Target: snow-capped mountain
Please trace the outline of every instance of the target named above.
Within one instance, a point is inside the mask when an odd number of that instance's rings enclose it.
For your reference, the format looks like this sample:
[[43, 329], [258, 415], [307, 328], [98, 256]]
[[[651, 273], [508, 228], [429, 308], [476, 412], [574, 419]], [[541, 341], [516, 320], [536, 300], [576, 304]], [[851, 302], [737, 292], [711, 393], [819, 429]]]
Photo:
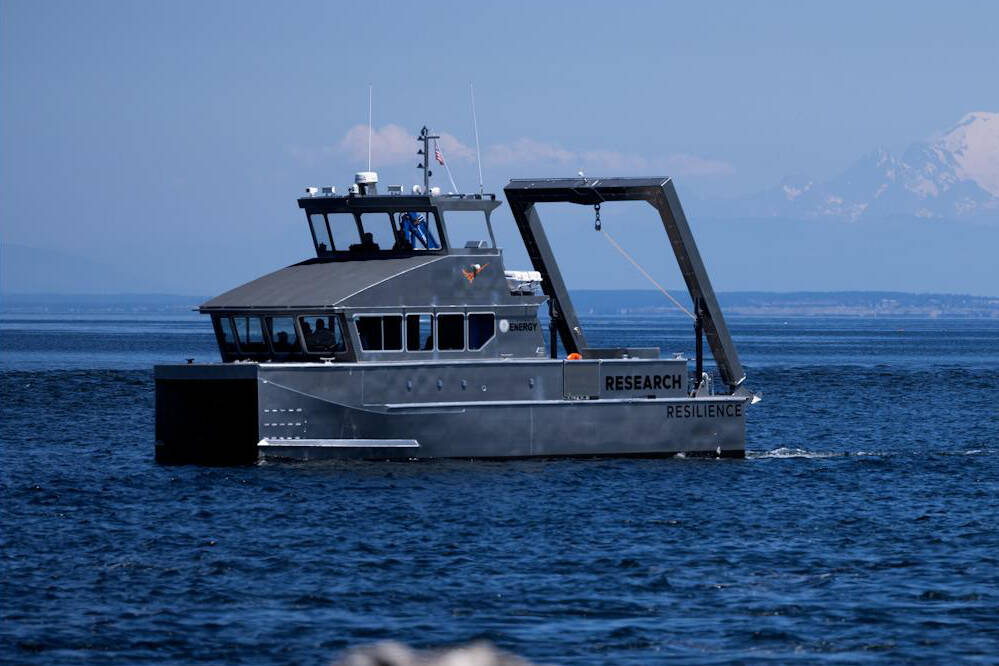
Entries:
[[977, 112], [967, 114], [953, 127], [929, 141], [912, 144], [900, 157], [881, 149], [876, 150], [830, 181], [818, 183], [806, 178], [787, 178], [777, 187], [740, 202], [743, 209], [729, 213], [747, 217], [781, 217], [851, 221], [890, 217], [911, 217], [937, 219], [978, 219], [999, 221], [999, 113]]

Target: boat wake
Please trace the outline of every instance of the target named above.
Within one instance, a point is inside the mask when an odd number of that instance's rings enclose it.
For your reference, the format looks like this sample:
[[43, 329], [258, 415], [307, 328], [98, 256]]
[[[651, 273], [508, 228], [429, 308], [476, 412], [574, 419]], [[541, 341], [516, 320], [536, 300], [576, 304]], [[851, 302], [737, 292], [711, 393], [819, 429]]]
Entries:
[[[861, 450], [853, 452], [845, 451], [811, 451], [801, 448], [780, 447], [766, 451], [754, 450], [746, 450], [745, 455], [746, 459], [797, 459], [858, 458], [886, 458], [901, 455], [906, 455], [906, 451], [869, 451]], [[948, 456], [967, 456], [988, 455], [994, 453], [996, 449], [980, 448], [963, 449], [958, 450], [936, 452], [937, 455]]]
[[756, 451], [746, 450], [746, 459], [803, 458], [822, 458], [841, 457], [846, 455], [845, 453], [835, 452], [813, 452], [798, 448], [781, 447], [768, 451]]
[[810, 451], [800, 448], [781, 447], [767, 451], [756, 451], [746, 450], [746, 459], [790, 459], [794, 458], [817, 459], [848, 457], [854, 456], [858, 457], [868, 456], [881, 457], [889, 455], [883, 452], [877, 452], [861, 451], [853, 452], [831, 451]]

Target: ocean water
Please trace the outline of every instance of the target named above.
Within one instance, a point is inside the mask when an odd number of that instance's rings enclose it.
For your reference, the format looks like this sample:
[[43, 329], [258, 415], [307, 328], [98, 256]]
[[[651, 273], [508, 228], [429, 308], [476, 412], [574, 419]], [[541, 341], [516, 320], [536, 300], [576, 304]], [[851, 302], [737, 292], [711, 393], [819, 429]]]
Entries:
[[[477, 462], [270, 464], [235, 468], [165, 467], [153, 461], [153, 363], [214, 359], [214, 343], [207, 322], [195, 316], [5, 316], [0, 323], [0, 568], [0, 661], [6, 664], [275, 663], [326, 664], [349, 647], [391, 638], [424, 648], [484, 639], [541, 664], [893, 661], [999, 661], [999, 321], [846, 319], [733, 319], [730, 324], [753, 387], [765, 398], [748, 412], [746, 460], [544, 460]], [[665, 351], [693, 351], [691, 327], [678, 317], [586, 317], [589, 338], [596, 344], [660, 345]]]

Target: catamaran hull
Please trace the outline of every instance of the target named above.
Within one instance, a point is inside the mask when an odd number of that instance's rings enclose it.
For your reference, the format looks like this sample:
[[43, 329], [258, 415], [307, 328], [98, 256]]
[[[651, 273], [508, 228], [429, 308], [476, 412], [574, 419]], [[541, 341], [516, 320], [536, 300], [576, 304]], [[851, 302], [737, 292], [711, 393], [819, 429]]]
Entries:
[[[426, 389], [442, 396], [440, 400], [377, 402], [371, 393], [392, 394], [387, 388], [356, 373], [333, 372], [289, 366], [214, 366], [215, 371], [187, 370], [188, 366], [157, 367], [157, 458], [165, 462], [250, 463], [262, 458], [308, 460], [337, 459], [513, 458], [563, 456], [671, 456], [679, 454], [720, 457], [742, 457], [745, 449], [745, 399], [730, 396], [686, 397], [565, 398], [562, 364], [557, 362], [545, 364], [513, 364], [505, 369], [506, 381], [460, 388], [460, 381], [437, 368], [455, 387], [455, 394], [427, 381]], [[511, 384], [522, 384], [536, 394], [559, 392], [556, 399], [482, 399], [493, 394], [514, 393]], [[671, 372], [674, 362], [632, 362], [653, 372]], [[337, 382], [355, 384], [358, 390], [336, 390]], [[426, 396], [409, 382], [405, 395]], [[195, 403], [207, 408], [208, 395], [214, 402], [209, 409], [191, 409]], [[524, 379], [526, 369], [535, 382]]]
[[[287, 458], [307, 460], [336, 458], [391, 459], [449, 458], [494, 458], [548, 456], [668, 456], [680, 454], [728, 457], [742, 457], [744, 450], [744, 411], [741, 399], [691, 400], [607, 401], [571, 401], [543, 404], [493, 404], [437, 405], [410, 408], [404, 413], [381, 414], [347, 407], [304, 403], [304, 411], [310, 414], [309, 430], [320, 437], [293, 439], [263, 437], [258, 444], [258, 455], [267, 458]], [[671, 416], [690, 408], [691, 416]]]

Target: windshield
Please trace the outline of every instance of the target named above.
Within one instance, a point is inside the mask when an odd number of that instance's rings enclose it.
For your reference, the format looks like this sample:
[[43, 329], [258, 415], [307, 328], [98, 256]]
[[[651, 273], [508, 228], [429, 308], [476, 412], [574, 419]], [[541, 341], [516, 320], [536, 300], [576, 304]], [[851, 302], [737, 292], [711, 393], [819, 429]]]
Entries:
[[433, 211], [408, 211], [401, 213], [381, 212], [359, 213], [313, 213], [307, 217], [318, 257], [335, 253], [363, 253], [433, 251], [443, 249], [443, 241], [438, 216]]

